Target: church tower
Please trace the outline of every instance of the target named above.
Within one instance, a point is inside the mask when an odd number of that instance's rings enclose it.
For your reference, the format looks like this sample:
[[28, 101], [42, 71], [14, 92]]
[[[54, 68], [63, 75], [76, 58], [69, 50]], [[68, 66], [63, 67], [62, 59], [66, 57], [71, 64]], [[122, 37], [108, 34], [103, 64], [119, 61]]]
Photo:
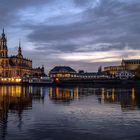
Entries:
[[23, 58], [21, 46], [20, 41], [19, 44], [17, 57], [22, 58]]
[[1, 57], [5, 58], [8, 57], [8, 53], [7, 44], [7, 40], [5, 36], [4, 30], [3, 28], [3, 32], [0, 39], [0, 57]]

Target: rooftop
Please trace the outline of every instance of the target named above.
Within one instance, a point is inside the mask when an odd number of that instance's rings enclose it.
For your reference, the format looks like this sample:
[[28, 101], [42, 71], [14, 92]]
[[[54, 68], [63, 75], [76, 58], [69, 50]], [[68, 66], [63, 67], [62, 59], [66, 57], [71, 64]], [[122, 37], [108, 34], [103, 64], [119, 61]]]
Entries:
[[131, 63], [140, 64], [140, 59], [129, 59], [127, 60], [122, 60], [122, 62], [127, 63]]
[[76, 71], [70, 67], [68, 66], [56, 66], [49, 72], [52, 73], [61, 72], [65, 72], [76, 73]]

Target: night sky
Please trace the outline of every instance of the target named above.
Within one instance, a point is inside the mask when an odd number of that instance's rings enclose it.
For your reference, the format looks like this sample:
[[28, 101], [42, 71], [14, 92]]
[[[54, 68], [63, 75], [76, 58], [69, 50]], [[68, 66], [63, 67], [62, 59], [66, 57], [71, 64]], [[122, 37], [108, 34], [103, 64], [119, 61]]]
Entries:
[[72, 67], [77, 70], [82, 69], [86, 71], [96, 71], [99, 66], [114, 65], [119, 64], [122, 59], [140, 58], [140, 0], [0, 0], [0, 29], [5, 28], [5, 32], [7, 36], [8, 40], [9, 55], [16, 54], [19, 40], [20, 40], [23, 51], [24, 56], [33, 60], [34, 66], [42, 66], [43, 63], [47, 72], [56, 65], [68, 65]]

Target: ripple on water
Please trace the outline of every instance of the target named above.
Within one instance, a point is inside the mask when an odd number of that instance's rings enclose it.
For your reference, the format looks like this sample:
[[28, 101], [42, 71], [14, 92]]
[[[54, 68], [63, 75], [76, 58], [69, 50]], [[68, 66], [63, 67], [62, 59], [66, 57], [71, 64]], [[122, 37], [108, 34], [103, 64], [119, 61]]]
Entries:
[[140, 94], [139, 96], [140, 89], [129, 89], [87, 88], [82, 87], [82, 88], [75, 87], [71, 88], [67, 88], [63, 87], [59, 88], [53, 87], [54, 88], [42, 87], [31, 87], [18, 87], [18, 91], [14, 86], [15, 94], [11, 94], [9, 89], [8, 91], [9, 93], [0, 94], [0, 138], [4, 137], [8, 140], [30, 139], [39, 140], [37, 139], [44, 140], [72, 140], [89, 140], [93, 139], [116, 140], [120, 139], [127, 140], [135, 140], [139, 138], [140, 124]]

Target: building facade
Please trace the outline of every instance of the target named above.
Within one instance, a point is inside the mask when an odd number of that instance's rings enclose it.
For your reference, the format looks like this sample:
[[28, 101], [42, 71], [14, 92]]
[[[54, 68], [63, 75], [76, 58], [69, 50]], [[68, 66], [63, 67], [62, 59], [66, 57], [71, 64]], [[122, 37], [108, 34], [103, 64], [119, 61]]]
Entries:
[[43, 75], [44, 73], [44, 67], [32, 68], [32, 60], [28, 59], [23, 57], [22, 51], [20, 43], [19, 44], [17, 55], [11, 56], [9, 58], [8, 54], [7, 39], [4, 32], [4, 28], [3, 31], [3, 32], [0, 38], [0, 77], [22, 77], [27, 75], [32, 76], [36, 76]]
[[49, 76], [52, 78], [56, 79], [57, 78], [61, 80], [86, 80], [97, 79], [104, 78], [108, 78], [107, 76], [100, 72], [101, 71], [94, 73], [96, 72], [84, 72], [83, 70], [79, 70], [79, 72], [75, 72], [77, 71], [68, 66], [57, 66], [55, 67], [49, 72]]
[[132, 73], [130, 71], [126, 70], [121, 70], [123, 71], [119, 71], [116, 75], [117, 78], [120, 79], [130, 79], [134, 77]]
[[120, 65], [121, 66], [110, 66], [104, 67], [104, 72], [105, 74], [114, 76], [119, 72], [117, 71], [121, 71], [125, 69], [124, 67]]
[[119, 73], [118, 72], [126, 70], [132, 72], [130, 73], [134, 74], [138, 71], [136, 70], [140, 70], [140, 59], [130, 59], [128, 60], [122, 60], [121, 65], [117, 66], [110, 66], [104, 67], [104, 72], [109, 75], [115, 76]]
[[58, 66], [54, 67], [49, 73], [49, 76], [52, 78], [66, 79], [70, 78], [75, 77], [76, 73], [76, 71], [70, 67], [68, 66]]
[[134, 74], [139, 68], [140, 70], [140, 59], [132, 59], [128, 60], [122, 60], [122, 66], [127, 70], [129, 70], [133, 72]]

